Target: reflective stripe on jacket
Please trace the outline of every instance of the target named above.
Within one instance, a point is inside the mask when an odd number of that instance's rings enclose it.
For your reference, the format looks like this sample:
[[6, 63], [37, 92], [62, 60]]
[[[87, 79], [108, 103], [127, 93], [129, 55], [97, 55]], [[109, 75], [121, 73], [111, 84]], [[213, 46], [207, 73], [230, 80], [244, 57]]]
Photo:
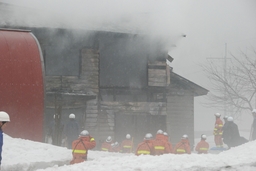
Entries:
[[215, 125], [213, 133], [215, 135], [222, 135], [223, 133], [222, 129], [223, 127], [223, 123], [221, 119], [220, 118], [216, 118]]
[[87, 158], [88, 150], [94, 148], [96, 145], [96, 143], [93, 137], [88, 136], [86, 137], [81, 137], [77, 140], [73, 141], [72, 146], [73, 151], [72, 152], [73, 158], [70, 164], [80, 163], [86, 160]]
[[177, 143], [173, 151], [174, 154], [191, 154], [190, 146], [189, 143], [188, 139], [183, 139], [178, 143]]
[[122, 149], [120, 149], [122, 153], [131, 153], [132, 151], [133, 145], [133, 141], [130, 139], [126, 139], [124, 140], [123, 140], [120, 147]]
[[198, 153], [199, 154], [206, 153], [204, 154], [208, 153], [209, 148], [209, 144], [204, 140], [203, 139], [197, 144], [195, 149]]
[[138, 146], [135, 154], [138, 155], [144, 154], [145, 155], [155, 155], [155, 150], [153, 145], [152, 140], [145, 140], [138, 145]]

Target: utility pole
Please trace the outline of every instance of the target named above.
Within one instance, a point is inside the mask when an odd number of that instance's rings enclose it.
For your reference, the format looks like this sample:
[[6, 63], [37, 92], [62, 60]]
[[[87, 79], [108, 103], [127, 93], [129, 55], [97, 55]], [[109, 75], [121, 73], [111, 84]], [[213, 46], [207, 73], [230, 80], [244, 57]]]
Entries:
[[[227, 58], [228, 60], [227, 55], [227, 43], [225, 43], [225, 51], [224, 58], [223, 57], [221, 58], [218, 57], [214, 58], [206, 58], [209, 59], [222, 59], [222, 60], [224, 59], [223, 73], [224, 80], [227, 81], [226, 79], [228, 78], [226, 78], [227, 72]], [[226, 87], [224, 84], [223, 92], [224, 90], [223, 94], [224, 92], [224, 116], [228, 115], [227, 114], [227, 94]]]
[[[225, 43], [225, 49], [224, 64], [224, 77], [225, 83], [227, 81], [226, 79], [226, 75], [227, 69], [226, 71], [227, 65], [227, 43]], [[224, 116], [228, 115], [227, 114], [227, 108], [226, 110], [227, 106], [227, 97], [226, 86], [224, 86], [224, 100], [225, 98], [224, 107]]]

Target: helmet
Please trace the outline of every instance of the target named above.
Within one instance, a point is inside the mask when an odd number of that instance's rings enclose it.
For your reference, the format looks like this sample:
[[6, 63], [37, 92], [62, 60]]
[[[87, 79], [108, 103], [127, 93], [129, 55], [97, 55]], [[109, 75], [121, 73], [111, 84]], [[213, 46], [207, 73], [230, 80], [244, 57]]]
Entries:
[[206, 139], [208, 137], [204, 134], [202, 134], [201, 137], [202, 139]]
[[111, 136], [108, 136], [106, 140], [106, 142], [111, 142], [112, 140]]
[[80, 136], [85, 137], [85, 136], [89, 136], [89, 132], [87, 130], [83, 130], [80, 134]]
[[226, 119], [230, 116], [225, 115], [227, 116], [222, 117], [225, 119]]
[[184, 134], [182, 137], [182, 139], [187, 139], [188, 137], [188, 135]]
[[71, 119], [75, 119], [75, 113], [74, 115], [73, 113], [69, 115], [70, 120]]
[[229, 116], [231, 117], [229, 117], [226, 119], [230, 122], [233, 122], [233, 117]]
[[128, 133], [126, 136], [126, 139], [130, 139], [131, 137], [130, 133], [129, 135]]
[[10, 122], [10, 118], [8, 114], [6, 112], [2, 111], [0, 111], [0, 121], [9, 122]]
[[117, 146], [120, 144], [117, 142], [114, 143], [116, 147]]
[[163, 135], [168, 136], [168, 133], [166, 132], [164, 132]]
[[147, 133], [144, 138], [146, 140], [152, 139], [153, 137], [151, 133]]
[[162, 130], [158, 130], [157, 133], [158, 134], [163, 134], [163, 131]]
[[256, 113], [256, 109], [254, 109], [253, 108], [252, 113]]
[[214, 114], [216, 117], [220, 117], [222, 115], [220, 113], [216, 113]]

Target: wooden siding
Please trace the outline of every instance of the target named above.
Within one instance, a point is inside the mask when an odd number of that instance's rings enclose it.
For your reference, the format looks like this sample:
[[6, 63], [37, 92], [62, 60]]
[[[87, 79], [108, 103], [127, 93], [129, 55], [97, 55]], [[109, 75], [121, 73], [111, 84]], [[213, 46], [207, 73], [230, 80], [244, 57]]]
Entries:
[[194, 98], [192, 93], [187, 91], [183, 90], [183, 93], [177, 93], [173, 92], [173, 93], [168, 95], [167, 98], [167, 132], [169, 133], [171, 140], [174, 145], [181, 139], [182, 135], [187, 134], [189, 137], [190, 143], [192, 147], [194, 143]]
[[165, 61], [156, 61], [154, 62], [148, 62], [148, 86], [157, 86], [164, 87], [168, 85], [169, 81], [170, 80], [166, 77], [168, 76], [167, 72], [167, 65]]
[[115, 116], [118, 115], [139, 115], [143, 116], [148, 115], [161, 116], [165, 116], [166, 114], [166, 103], [160, 102], [111, 102], [101, 101], [99, 106], [97, 100], [92, 100], [87, 103], [86, 114], [86, 119], [85, 128], [87, 129], [95, 135], [98, 139], [103, 140], [108, 136], [114, 136], [115, 134]]
[[99, 71], [98, 67], [99, 61], [99, 55], [97, 51], [92, 49], [85, 49], [81, 50], [81, 72], [79, 76], [46, 76], [46, 92], [69, 92], [90, 93], [98, 93], [99, 91], [98, 83], [99, 79]]

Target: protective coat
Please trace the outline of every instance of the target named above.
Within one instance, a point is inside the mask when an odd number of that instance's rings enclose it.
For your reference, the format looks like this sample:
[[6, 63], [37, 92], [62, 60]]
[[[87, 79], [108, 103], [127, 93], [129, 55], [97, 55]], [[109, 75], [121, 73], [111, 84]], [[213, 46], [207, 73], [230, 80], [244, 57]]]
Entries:
[[139, 155], [155, 155], [155, 152], [154, 147], [152, 141], [153, 140], [145, 140], [139, 144], [136, 150], [136, 153], [134, 153], [138, 156]]
[[80, 163], [85, 161], [86, 159], [87, 161], [88, 150], [94, 148], [96, 145], [96, 143], [93, 137], [87, 136], [85, 137], [81, 137], [78, 139], [74, 141], [73, 140], [72, 147], [72, 152], [73, 158], [70, 164]]
[[165, 136], [165, 140], [167, 143], [169, 147], [170, 151], [169, 153], [172, 153], [173, 151], [172, 143], [169, 141], [169, 137], [167, 136]]
[[72, 142], [75, 140], [76, 140], [80, 133], [79, 130], [79, 124], [75, 121], [77, 120], [71, 119], [70, 119], [68, 123], [65, 126], [64, 133], [67, 139], [67, 145], [70, 150], [72, 146]]
[[133, 141], [130, 139], [127, 139], [123, 140], [120, 147], [122, 149], [120, 149], [122, 153], [131, 153], [133, 148]]
[[180, 139], [182, 140], [178, 143], [176, 145], [173, 151], [174, 154], [191, 154], [191, 150], [190, 148], [189, 141], [186, 139]]
[[239, 134], [238, 126], [233, 122], [228, 122], [225, 128], [225, 133], [224, 131], [223, 137], [224, 143], [228, 145], [229, 149], [231, 147], [236, 147], [234, 146], [240, 145], [240, 132]]
[[111, 148], [109, 152], [120, 152], [120, 148], [119, 144], [113, 144], [112, 143]]
[[201, 153], [207, 154], [209, 149], [209, 143], [207, 142], [203, 139], [201, 139], [201, 140], [197, 145], [195, 149], [198, 153], [199, 154], [203, 154]]
[[169, 145], [167, 141], [166, 142], [166, 138], [165, 135], [161, 134], [157, 134], [155, 140], [151, 141], [153, 142], [153, 144], [155, 151], [155, 155], [160, 155], [164, 154], [171, 153], [171, 150]]
[[252, 133], [251, 137], [252, 135], [251, 140], [255, 140], [256, 138], [256, 118], [255, 116], [251, 127], [252, 131], [251, 135]]
[[105, 142], [107, 141], [103, 142], [101, 146], [101, 150], [104, 151], [111, 152], [112, 148], [111, 144], [113, 143], [111, 142]]
[[222, 138], [223, 130], [222, 132], [223, 124], [223, 123], [221, 119], [217, 117], [216, 116], [216, 120], [215, 122], [213, 134], [214, 134], [214, 140], [217, 147], [219, 147], [223, 146]]

